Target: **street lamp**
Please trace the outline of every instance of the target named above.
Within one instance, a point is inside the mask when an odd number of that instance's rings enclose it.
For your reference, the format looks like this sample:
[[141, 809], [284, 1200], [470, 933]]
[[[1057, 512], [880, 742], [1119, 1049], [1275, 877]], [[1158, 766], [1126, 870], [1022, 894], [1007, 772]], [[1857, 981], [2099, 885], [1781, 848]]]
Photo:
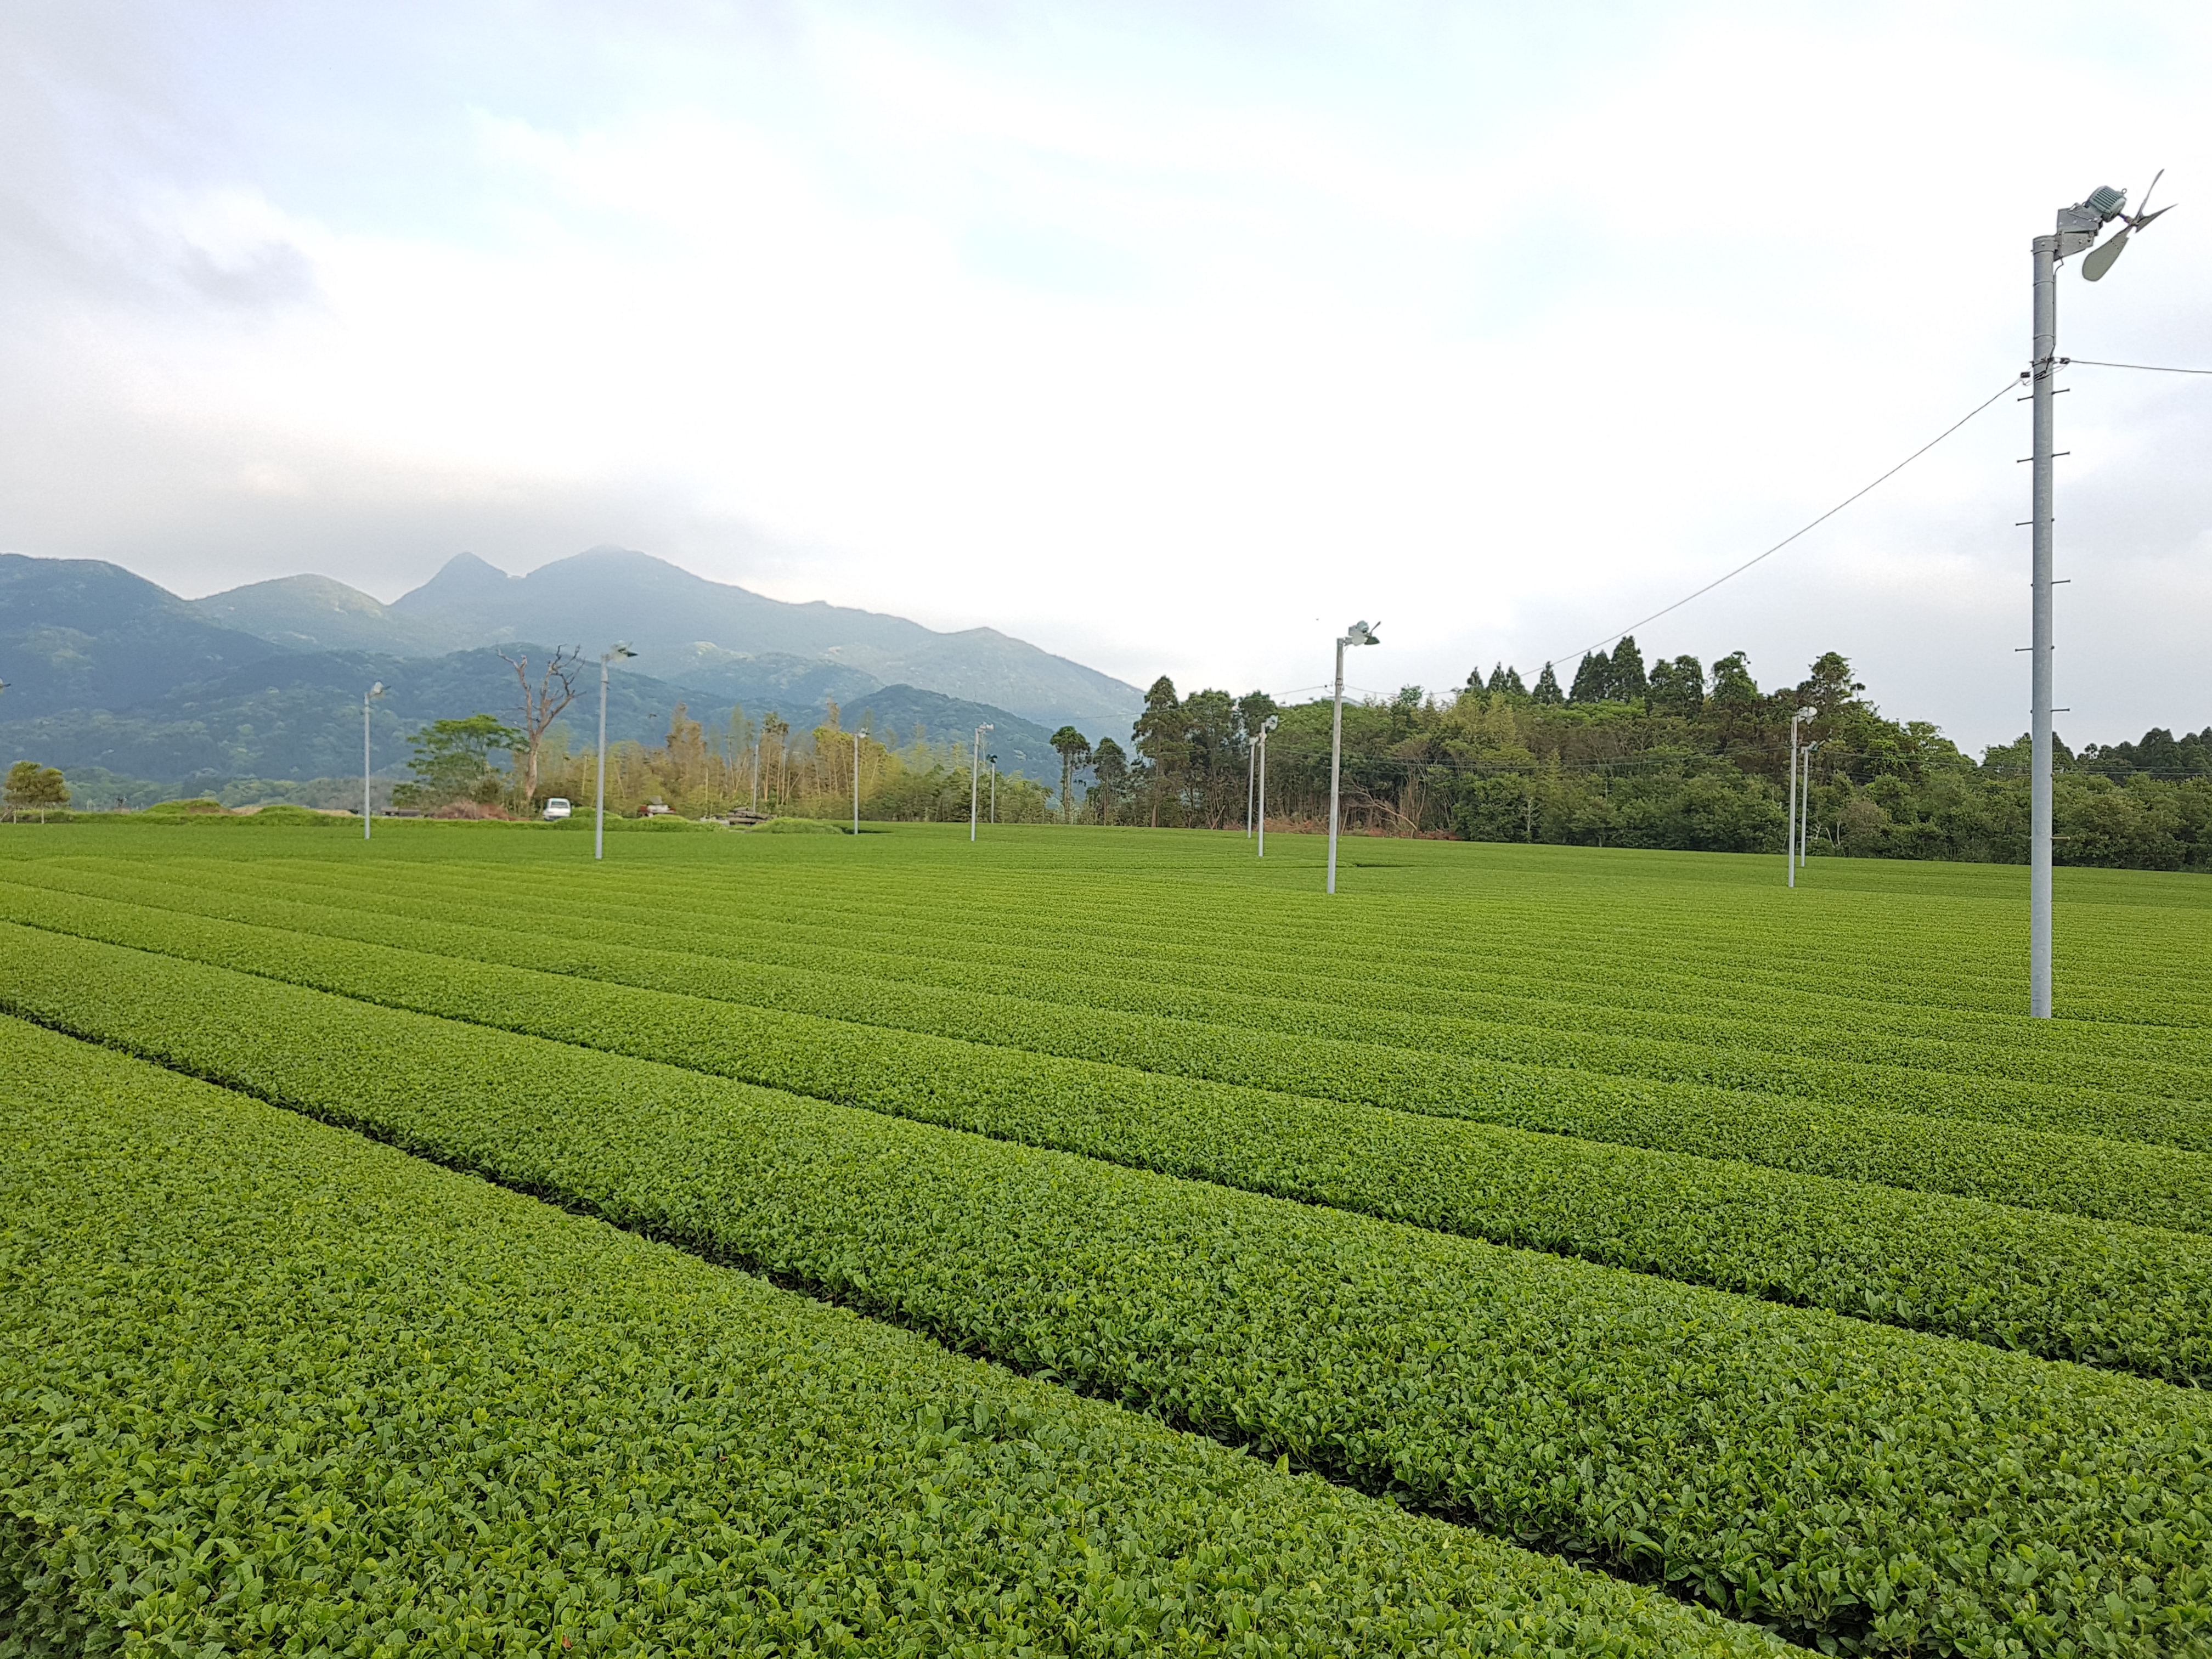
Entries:
[[862, 735], [857, 729], [853, 734], [854, 755], [853, 824], [852, 832], [856, 838], [860, 832], [860, 769]]
[[986, 758], [990, 769], [989, 805], [989, 821], [995, 826], [995, 778], [998, 757], [994, 752], [987, 754]]
[[1256, 825], [1257, 856], [1264, 859], [1266, 750], [1268, 737], [1279, 724], [1279, 716], [1270, 714], [1263, 723], [1254, 744], [1257, 753], [1256, 782], [1257, 786], [1257, 809]]
[[363, 810], [364, 841], [369, 840], [371, 834], [371, 812], [370, 705], [373, 701], [386, 695], [386, 689], [380, 680], [374, 684], [365, 693], [363, 702], [363, 745], [364, 764], [363, 786]]
[[971, 843], [976, 841], [979, 800], [979, 779], [981, 769], [981, 745], [982, 733], [994, 729], [993, 723], [984, 723], [975, 729], [971, 755]]
[[604, 806], [606, 755], [606, 721], [609, 670], [612, 660], [635, 658], [638, 654], [625, 642], [617, 641], [603, 653], [600, 659], [602, 667], [599, 723], [594, 854], [595, 861], [604, 858]]
[[2089, 250], [2106, 225], [2118, 218], [2122, 231], [2088, 253], [2081, 269], [2085, 280], [2100, 280], [2125, 246], [2131, 233], [2138, 232], [2166, 210], [2125, 212], [2126, 192], [2101, 185], [2081, 202], [2057, 210], [2054, 234], [2033, 238], [2033, 331], [2031, 368], [2021, 376], [2030, 380], [2033, 404], [2032, 530], [2032, 680], [2031, 1017], [2051, 1018], [2052, 925], [2052, 718], [2054, 377], [2063, 361], [2056, 356], [2056, 269], [2059, 260]]
[[1788, 825], [1785, 834], [1785, 860], [1786, 885], [1794, 889], [1797, 857], [1799, 724], [1817, 718], [1818, 709], [1811, 707], [1801, 707], [1793, 712], [1790, 724], [1789, 767], [1790, 786]]
[[1363, 621], [1353, 623], [1336, 642], [1332, 742], [1332, 761], [1328, 854], [1327, 893], [1334, 895], [1336, 886], [1340, 761], [1341, 716], [1344, 677], [1344, 653], [1346, 647], [1380, 644], [1370, 625]]

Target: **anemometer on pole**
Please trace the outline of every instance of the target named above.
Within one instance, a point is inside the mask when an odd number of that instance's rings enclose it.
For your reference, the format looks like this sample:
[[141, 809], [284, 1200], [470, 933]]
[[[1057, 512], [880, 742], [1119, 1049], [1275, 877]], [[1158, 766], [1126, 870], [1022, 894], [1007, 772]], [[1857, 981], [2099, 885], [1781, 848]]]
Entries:
[[[2057, 368], [2067, 361], [2056, 356], [2056, 272], [2058, 261], [2087, 252], [2081, 271], [2086, 281], [2100, 281], [2135, 234], [2167, 210], [2147, 211], [2150, 191], [2144, 193], [2145, 210], [2126, 213], [2127, 192], [2100, 185], [2084, 200], [2058, 211], [2054, 234], [2033, 239], [2033, 342], [2031, 368], [2021, 375], [2030, 380], [2033, 406], [2032, 554], [2032, 830], [2031, 854], [2031, 1015], [2039, 1019], [2052, 1017], [2052, 622], [2053, 380]], [[2096, 238], [2116, 219], [2123, 228], [2099, 246]]]

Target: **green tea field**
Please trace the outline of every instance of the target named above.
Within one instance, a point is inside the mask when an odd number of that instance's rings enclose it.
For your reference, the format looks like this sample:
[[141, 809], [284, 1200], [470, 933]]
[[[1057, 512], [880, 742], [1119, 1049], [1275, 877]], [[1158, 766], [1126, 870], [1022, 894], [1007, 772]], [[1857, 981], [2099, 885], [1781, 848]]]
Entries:
[[1329, 898], [1316, 838], [1128, 830], [874, 825], [860, 836], [623, 829], [599, 866], [573, 829], [413, 822], [352, 830], [227, 821], [0, 828], [0, 1653], [1559, 1654], [2212, 1655], [2212, 883], [2190, 875], [2060, 870], [2056, 1020], [2027, 1019], [2024, 869], [1823, 858], [1787, 891], [1779, 859], [1353, 838]]

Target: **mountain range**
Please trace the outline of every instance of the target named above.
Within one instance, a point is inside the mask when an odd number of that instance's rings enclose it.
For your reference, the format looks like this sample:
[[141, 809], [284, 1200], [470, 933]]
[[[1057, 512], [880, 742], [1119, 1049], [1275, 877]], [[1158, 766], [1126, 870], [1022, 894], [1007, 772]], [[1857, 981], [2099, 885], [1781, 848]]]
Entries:
[[714, 728], [738, 705], [754, 716], [777, 711], [800, 732], [820, 721], [829, 700], [890, 740], [962, 741], [988, 720], [1004, 769], [1058, 782], [1049, 731], [1071, 723], [1094, 738], [1125, 732], [1143, 702], [1137, 688], [988, 628], [943, 634], [897, 617], [818, 603], [791, 604], [699, 577], [642, 552], [601, 547], [516, 578], [465, 553], [390, 605], [329, 577], [299, 574], [186, 600], [111, 562], [0, 556], [0, 750], [99, 779], [107, 793], [210, 793], [234, 781], [342, 777], [358, 771], [361, 693], [380, 678], [392, 690], [371, 709], [381, 773], [398, 770], [405, 733], [432, 718], [508, 709], [516, 684], [495, 647], [542, 659], [556, 645], [581, 646], [590, 657], [620, 639], [639, 653], [611, 677], [609, 736], [657, 743], [677, 703]]

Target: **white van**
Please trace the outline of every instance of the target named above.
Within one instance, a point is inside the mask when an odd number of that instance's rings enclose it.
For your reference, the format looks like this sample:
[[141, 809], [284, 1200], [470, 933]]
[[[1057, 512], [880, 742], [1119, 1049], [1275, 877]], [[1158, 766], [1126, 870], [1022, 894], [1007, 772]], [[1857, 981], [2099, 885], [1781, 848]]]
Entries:
[[543, 813], [544, 819], [550, 821], [568, 818], [573, 814], [572, 804], [567, 798], [549, 798], [545, 803]]

